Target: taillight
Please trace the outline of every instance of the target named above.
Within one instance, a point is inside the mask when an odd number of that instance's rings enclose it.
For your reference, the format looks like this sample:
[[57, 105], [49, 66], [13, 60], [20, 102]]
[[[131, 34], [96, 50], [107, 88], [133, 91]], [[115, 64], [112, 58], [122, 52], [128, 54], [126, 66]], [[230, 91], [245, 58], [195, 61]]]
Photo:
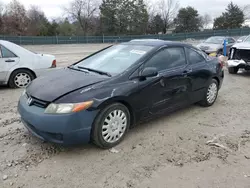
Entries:
[[56, 60], [53, 60], [51, 67], [52, 68], [56, 68]]
[[224, 56], [220, 56], [219, 58], [218, 56], [218, 60], [221, 67], [222, 69], [224, 66]]
[[219, 62], [221, 67], [222, 69], [224, 66], [224, 62], [222, 61]]

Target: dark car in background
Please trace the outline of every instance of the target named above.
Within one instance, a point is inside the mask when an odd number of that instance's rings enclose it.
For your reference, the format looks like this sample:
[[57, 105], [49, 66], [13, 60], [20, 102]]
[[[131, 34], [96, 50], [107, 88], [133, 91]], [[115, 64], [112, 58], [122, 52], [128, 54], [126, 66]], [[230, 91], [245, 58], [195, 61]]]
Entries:
[[34, 80], [27, 88], [19, 100], [18, 108], [22, 121], [28, 130], [36, 136], [44, 140], [61, 144], [74, 144], [87, 143], [91, 141], [102, 148], [110, 148], [120, 143], [131, 126], [160, 114], [164, 114], [194, 103], [198, 103], [207, 107], [213, 105], [216, 99], [224, 78], [223, 66], [218, 58], [210, 57], [200, 50], [190, 45], [181, 43], [157, 40], [130, 41], [132, 42], [123, 43], [109, 47], [97, 52], [70, 66]]
[[226, 45], [227, 51], [227, 56], [228, 54], [230, 49], [236, 42], [236, 40], [234, 38], [230, 37], [218, 36], [214, 36], [209, 38], [203, 42], [197, 45], [196, 47], [200, 49], [209, 55], [209, 54], [213, 53], [217, 53], [219, 57], [219, 55], [223, 55], [224, 44], [224, 40], [228, 41], [227, 42], [227, 47]]

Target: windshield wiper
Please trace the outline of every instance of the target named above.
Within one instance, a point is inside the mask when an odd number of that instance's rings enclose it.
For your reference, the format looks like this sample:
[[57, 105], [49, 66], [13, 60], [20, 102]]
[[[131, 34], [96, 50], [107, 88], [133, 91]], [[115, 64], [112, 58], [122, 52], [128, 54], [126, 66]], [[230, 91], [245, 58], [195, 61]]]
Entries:
[[89, 68], [85, 67], [78, 66], [77, 68], [87, 70], [88, 71], [97, 73], [102, 75], [106, 75], [107, 76], [112, 77], [112, 75], [110, 73], [102, 71]]
[[79, 69], [76, 68], [72, 65], [68, 66], [67, 68], [78, 71], [87, 73], [87, 71], [82, 70], [78, 68]]

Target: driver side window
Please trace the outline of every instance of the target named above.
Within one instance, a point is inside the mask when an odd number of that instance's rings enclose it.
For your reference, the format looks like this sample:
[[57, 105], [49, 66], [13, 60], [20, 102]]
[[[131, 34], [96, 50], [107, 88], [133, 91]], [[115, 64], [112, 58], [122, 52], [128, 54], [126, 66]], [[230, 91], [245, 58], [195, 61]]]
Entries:
[[157, 68], [157, 71], [162, 71], [168, 69], [174, 68], [186, 65], [185, 51], [184, 50], [182, 47], [170, 47], [172, 48], [167, 48], [163, 49], [155, 54], [151, 59], [146, 62], [145, 67], [153, 67]]

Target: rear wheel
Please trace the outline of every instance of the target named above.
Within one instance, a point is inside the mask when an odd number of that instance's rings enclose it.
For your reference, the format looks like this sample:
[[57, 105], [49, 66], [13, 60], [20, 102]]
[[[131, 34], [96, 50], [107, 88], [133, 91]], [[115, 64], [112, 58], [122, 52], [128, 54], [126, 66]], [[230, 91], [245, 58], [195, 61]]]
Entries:
[[28, 86], [33, 79], [35, 79], [35, 77], [31, 71], [23, 69], [19, 69], [21, 70], [15, 70], [11, 75], [9, 81], [9, 86], [12, 88], [24, 88]]
[[229, 67], [228, 70], [229, 73], [232, 74], [237, 74], [237, 73], [239, 69], [240, 68], [234, 67]]
[[101, 111], [97, 117], [93, 125], [92, 132], [92, 139], [95, 144], [100, 147], [106, 149], [112, 148], [113, 147], [120, 143], [123, 139], [130, 126], [130, 115], [129, 111], [125, 105], [119, 103], [115, 103], [108, 106], [101, 110]]
[[212, 79], [208, 87], [207, 88], [206, 92], [204, 96], [204, 98], [200, 103], [202, 106], [207, 107], [212, 106], [215, 102], [217, 98], [218, 94], [219, 87], [217, 86], [219, 85], [217, 81], [218, 80]]

